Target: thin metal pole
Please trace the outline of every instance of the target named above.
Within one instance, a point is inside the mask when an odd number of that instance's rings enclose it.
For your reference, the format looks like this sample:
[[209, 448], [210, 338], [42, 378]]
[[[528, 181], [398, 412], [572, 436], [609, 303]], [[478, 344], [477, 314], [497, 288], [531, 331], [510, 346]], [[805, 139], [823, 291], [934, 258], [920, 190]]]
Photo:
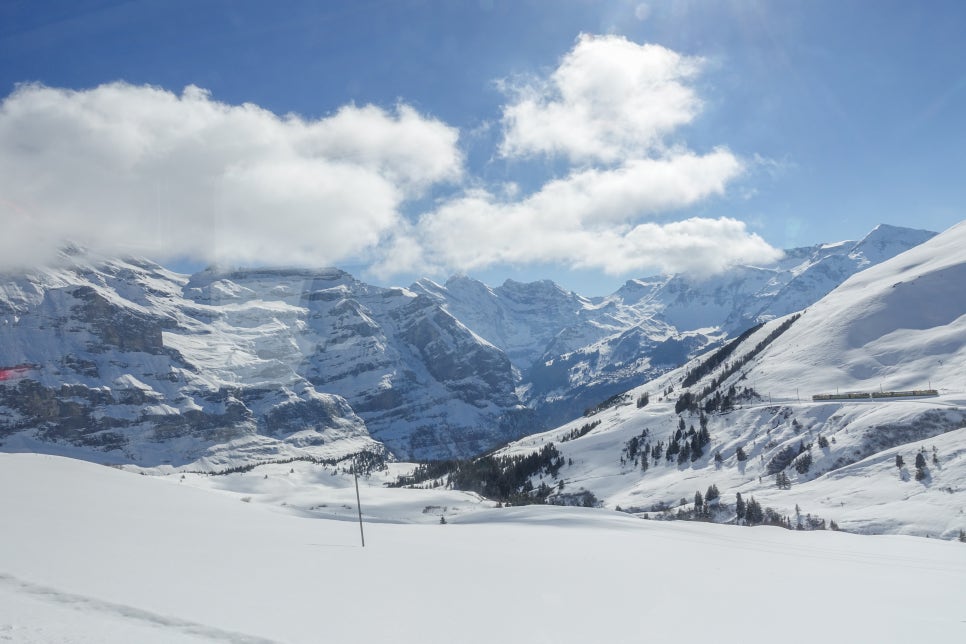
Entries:
[[358, 468], [357, 463], [354, 459], [353, 464], [353, 469], [355, 484], [355, 488], [357, 499], [357, 506], [360, 530], [361, 542], [363, 548], [365, 547], [365, 543], [362, 518], [360, 497], [359, 492], [358, 475], [357, 470]]

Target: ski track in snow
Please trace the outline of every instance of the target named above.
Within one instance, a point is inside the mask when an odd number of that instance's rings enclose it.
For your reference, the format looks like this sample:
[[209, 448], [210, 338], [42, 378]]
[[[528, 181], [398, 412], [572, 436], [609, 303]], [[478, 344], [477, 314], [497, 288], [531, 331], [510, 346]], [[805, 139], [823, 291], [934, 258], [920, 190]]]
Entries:
[[[6, 587], [18, 593], [27, 594], [47, 602], [64, 605], [79, 611], [91, 611], [133, 621], [185, 635], [202, 637], [212, 641], [222, 641], [237, 644], [278, 644], [275, 640], [220, 629], [207, 625], [167, 615], [163, 615], [135, 607], [68, 592], [26, 581], [5, 573], [0, 573], [0, 587]], [[13, 626], [0, 624], [0, 630], [12, 630]], [[10, 638], [0, 634], [0, 640]]]

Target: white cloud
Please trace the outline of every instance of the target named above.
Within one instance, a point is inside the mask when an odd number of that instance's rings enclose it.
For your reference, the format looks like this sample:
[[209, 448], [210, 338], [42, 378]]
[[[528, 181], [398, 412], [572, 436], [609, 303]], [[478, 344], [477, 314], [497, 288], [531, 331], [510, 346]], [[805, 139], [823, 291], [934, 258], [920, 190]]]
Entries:
[[462, 169], [457, 130], [401, 104], [391, 112], [372, 106], [345, 106], [329, 117], [309, 121], [293, 115], [281, 117], [252, 104], [233, 106], [214, 101], [206, 91], [188, 86], [180, 96], [158, 88], [114, 83], [79, 92], [33, 85], [21, 86], [0, 104], [0, 214], [5, 228], [0, 240], [0, 266], [28, 265], [50, 259], [67, 239], [103, 253], [141, 253], [160, 259], [184, 256], [221, 263], [335, 264], [372, 248], [400, 224], [399, 206], [434, 183], [460, 180]]
[[667, 223], [654, 220], [725, 194], [729, 185], [745, 171], [745, 163], [723, 146], [703, 155], [667, 141], [675, 129], [695, 118], [701, 104], [689, 82], [701, 68], [701, 59], [685, 57], [657, 45], [637, 45], [619, 36], [583, 36], [547, 77], [517, 84], [510, 90], [513, 101], [503, 109], [501, 154], [512, 158], [542, 154], [563, 156], [573, 164], [569, 175], [549, 181], [528, 195], [515, 190], [473, 189], [446, 201], [420, 218], [413, 229], [399, 234], [408, 240], [397, 244], [405, 250], [405, 265], [413, 266], [416, 257], [440, 271], [480, 269], [501, 264], [552, 264], [597, 269], [613, 274], [650, 270], [710, 274], [740, 263], [767, 263], [781, 254], [735, 219], [702, 217]]
[[[321, 119], [280, 116], [252, 104], [229, 105], [216, 101], [204, 90], [190, 86], [179, 95], [159, 88], [114, 83], [79, 92], [33, 85], [21, 86], [0, 105], [0, 269], [50, 260], [67, 240], [106, 254], [141, 254], [160, 260], [182, 257], [224, 264], [325, 265], [368, 262], [370, 272], [386, 277], [402, 273], [480, 269], [501, 264], [553, 263], [620, 274], [655, 269], [709, 274], [735, 264], [772, 261], [779, 254], [735, 219], [703, 217], [668, 223], [671, 214], [724, 195], [749, 164], [723, 146], [701, 154], [672, 139], [676, 129], [696, 118], [702, 104], [691, 83], [703, 62], [656, 45], [637, 45], [620, 36], [582, 36], [547, 77], [516, 84], [503, 114], [500, 153], [515, 160], [548, 154], [572, 163], [567, 174], [535, 188], [509, 180], [494, 186], [464, 175], [457, 130], [402, 103], [391, 110], [350, 104]], [[462, 188], [412, 222], [400, 214], [403, 204], [426, 194], [434, 184], [464, 182]]]
[[691, 121], [700, 110], [701, 102], [689, 82], [702, 68], [702, 59], [682, 55], [658, 45], [633, 43], [623, 37], [581, 35], [573, 48], [548, 78], [504, 84], [515, 100], [503, 110], [504, 137], [499, 151], [506, 157], [523, 157], [541, 154], [564, 156], [576, 163], [597, 162], [614, 163], [629, 157], [640, 157], [662, 148], [665, 137], [678, 127]]
[[[425, 260], [443, 270], [472, 270], [500, 264], [554, 263], [577, 268], [592, 268], [615, 274], [657, 269], [669, 272], [714, 273], [740, 263], [768, 263], [781, 255], [736, 219], [693, 218], [672, 223], [638, 222], [641, 213], [650, 213], [688, 206], [723, 192], [727, 182], [742, 171], [740, 162], [725, 149], [701, 157], [687, 152], [663, 160], [635, 160], [613, 170], [585, 170], [546, 185], [539, 192], [519, 201], [505, 201], [487, 191], [475, 190], [443, 204], [440, 208], [422, 217], [412, 234], [418, 236]], [[414, 240], [406, 247], [411, 262]]]

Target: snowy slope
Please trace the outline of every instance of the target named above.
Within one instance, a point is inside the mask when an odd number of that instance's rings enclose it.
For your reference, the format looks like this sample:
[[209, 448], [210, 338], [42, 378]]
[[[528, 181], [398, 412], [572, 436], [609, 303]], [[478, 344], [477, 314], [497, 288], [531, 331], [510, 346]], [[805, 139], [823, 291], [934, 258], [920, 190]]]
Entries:
[[365, 426], [343, 398], [317, 390], [291, 366], [268, 355], [282, 350], [269, 330], [295, 321], [297, 312], [281, 303], [272, 304], [263, 323], [232, 327], [223, 323], [226, 315], [211, 306], [201, 306], [181, 296], [187, 279], [149, 262], [134, 260], [91, 261], [75, 254], [66, 265], [0, 281], [0, 365], [29, 365], [26, 373], [0, 383], [0, 440], [5, 451], [37, 451], [68, 454], [105, 462], [178, 465], [198, 460], [214, 468], [255, 460], [298, 458], [338, 459], [360, 451], [383, 452], [384, 448], [370, 438]]
[[[433, 458], [477, 453], [521, 434], [518, 424], [527, 422], [528, 415], [515, 394], [511, 366], [504, 353], [468, 329], [433, 300], [405, 289], [373, 287], [337, 269], [313, 270], [260, 269], [223, 272], [207, 271], [194, 275], [184, 289], [187, 296], [216, 310], [221, 319], [216, 321], [240, 339], [241, 348], [256, 342], [254, 354], [280, 364], [310, 381], [315, 388], [344, 397], [365, 421], [370, 433], [398, 455], [413, 458]], [[291, 321], [275, 312], [279, 307], [293, 311]]]
[[401, 454], [418, 457], [476, 453], [522, 433], [527, 416], [515, 394], [511, 367], [505, 356], [428, 299], [404, 290], [371, 287], [338, 270], [295, 270], [205, 271], [189, 278], [141, 260], [94, 261], [75, 255], [63, 266], [0, 279], [0, 366], [26, 366], [26, 372], [0, 383], [0, 442], [5, 450], [68, 453], [98, 461], [184, 464], [200, 459], [214, 467], [230, 466], [232, 451], [244, 462], [303, 457], [338, 459], [360, 451], [385, 452], [369, 433]]
[[[367, 522], [365, 548], [360, 548], [358, 526], [353, 522], [321, 519], [236, 491], [201, 491], [175, 477], [138, 476], [87, 463], [45, 456], [0, 454], [0, 512], [6, 521], [0, 558], [0, 640], [32, 644], [63, 642], [349, 642], [574, 642], [707, 641], [736, 638], [749, 643], [813, 639], [817, 630], [830, 641], [960, 641], [966, 634], [962, 581], [966, 572], [966, 546], [934, 540], [646, 521], [603, 510], [543, 507], [488, 509], [463, 514], [444, 526]], [[408, 497], [415, 491], [362, 487], [363, 505], [373, 496], [398, 510], [390, 497]], [[318, 485], [315, 493], [324, 500], [327, 489]]]
[[439, 285], [423, 279], [409, 289], [372, 287], [337, 269], [282, 269], [206, 270], [188, 278], [143, 260], [95, 260], [72, 248], [60, 267], [0, 278], [0, 367], [17, 367], [16, 379], [0, 380], [0, 447], [7, 451], [47, 451], [103, 461], [177, 465], [195, 462], [221, 469], [245, 462], [295, 458], [340, 459], [359, 451], [389, 451], [402, 458], [438, 458], [474, 455], [522, 435], [566, 420], [608, 397], [653, 378], [758, 319], [768, 319], [796, 304], [810, 303], [849, 274], [929, 237], [929, 233], [880, 226], [859, 244], [844, 243], [792, 251], [774, 267], [742, 267], [698, 283], [679, 276], [630, 281], [611, 297], [590, 299], [563, 290], [551, 282], [508, 283], [492, 289], [463, 276]]
[[[608, 506], [666, 516], [671, 509], [693, 510], [694, 495], [716, 484], [722, 496], [712, 513], [718, 521], [734, 521], [735, 495], [752, 496], [795, 522], [811, 515], [858, 532], [915, 534], [955, 539], [966, 526], [966, 380], [962, 367], [966, 354], [966, 224], [961, 224], [917, 247], [852, 277], [800, 316], [774, 319], [733, 345], [732, 352], [716, 363], [710, 352], [629, 393], [622, 402], [604, 411], [510, 445], [503, 454], [523, 454], [553, 442], [569, 464], [559, 471], [565, 491], [590, 490]], [[812, 401], [813, 394], [915, 390], [937, 388], [939, 396]], [[667, 454], [682, 421], [685, 427], [677, 442], [682, 449], [695, 443], [688, 434], [695, 428], [699, 434], [703, 417], [710, 439], [695, 458]], [[645, 472], [640, 455], [625, 450], [632, 439], [651, 447]], [[583, 437], [564, 442], [560, 439], [593, 420], [602, 423]], [[710, 402], [731, 391], [734, 409], [727, 410]], [[775, 478], [780, 472], [789, 478], [790, 489], [778, 489]], [[697, 398], [690, 412], [680, 402], [685, 393]], [[639, 410], [634, 401], [647, 391], [651, 403]], [[926, 466], [914, 466], [920, 452]], [[748, 457], [744, 462], [737, 457], [739, 447]]]
[[442, 285], [424, 279], [410, 288], [431, 297], [486, 340], [505, 351], [519, 373], [518, 387], [522, 400], [535, 410], [538, 421], [546, 426], [560, 424], [612, 395], [643, 383], [683, 363], [688, 358], [757, 323], [807, 308], [852, 275], [929, 240], [935, 233], [880, 224], [859, 242], [848, 241], [787, 250], [783, 259], [770, 266], [737, 266], [719, 275], [698, 280], [682, 274], [631, 280], [610, 296], [587, 299], [547, 281], [525, 284], [509, 281], [494, 289], [465, 276], [454, 277]]
[[964, 221], [938, 237], [891, 260], [857, 274], [808, 310], [802, 324], [794, 325], [780, 344], [767, 353], [769, 365], [756, 371], [772, 389], [788, 391], [787, 383], [794, 382], [813, 391], [842, 389], [907, 389], [933, 387], [945, 390], [965, 390], [966, 380], [961, 366], [966, 356], [966, 225]]

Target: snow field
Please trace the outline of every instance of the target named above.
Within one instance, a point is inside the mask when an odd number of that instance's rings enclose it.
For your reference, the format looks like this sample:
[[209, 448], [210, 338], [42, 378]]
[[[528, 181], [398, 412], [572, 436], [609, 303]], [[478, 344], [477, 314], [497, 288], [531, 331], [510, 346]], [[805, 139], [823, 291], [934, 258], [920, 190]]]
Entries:
[[[809, 641], [820, 635], [825, 641], [956, 641], [966, 637], [966, 545], [943, 541], [891, 536], [872, 537], [828, 532], [801, 533], [772, 528], [742, 528], [694, 523], [645, 521], [609, 511], [544, 507], [468, 510], [453, 516], [448, 524], [366, 523], [367, 548], [358, 547], [358, 526], [351, 522], [292, 516], [293, 507], [277, 505], [257, 480], [283, 489], [282, 471], [248, 477], [249, 490], [237, 489], [222, 476], [222, 491], [197, 489], [187, 478], [142, 476], [50, 455], [4, 454], [0, 456], [0, 516], [5, 517], [0, 550], [0, 638], [31, 642], [317, 642], [321, 641], [442, 642], [607, 642], [739, 640], [744, 642]], [[370, 516], [387, 520], [435, 497], [442, 507], [457, 493], [362, 487]], [[340, 484], [319, 485], [313, 494], [340, 504], [352, 478], [328, 474]], [[301, 480], [313, 475], [307, 468], [294, 474]]]

